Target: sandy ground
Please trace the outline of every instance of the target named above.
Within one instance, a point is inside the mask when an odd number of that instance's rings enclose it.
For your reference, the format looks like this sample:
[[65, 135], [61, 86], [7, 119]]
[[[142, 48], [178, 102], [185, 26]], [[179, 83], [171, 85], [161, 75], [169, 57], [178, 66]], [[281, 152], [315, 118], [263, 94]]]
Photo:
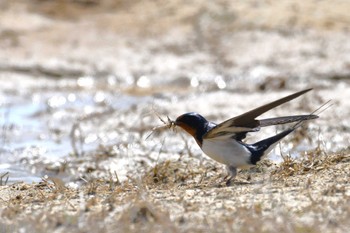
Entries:
[[240, 173], [238, 180], [231, 187], [227, 187], [220, 181], [223, 177], [215, 166], [204, 168], [189, 168], [194, 162], [187, 162], [188, 167], [181, 161], [163, 163], [152, 169], [140, 179], [131, 179], [121, 184], [108, 179], [103, 179], [91, 181], [76, 189], [66, 187], [57, 180], [47, 181], [32, 185], [18, 184], [0, 187], [2, 203], [2, 213], [1, 228], [2, 232], [19, 232], [23, 228], [27, 232], [67, 231], [88, 232], [136, 232], [140, 231], [157, 232], [283, 232], [346, 232], [349, 226], [350, 200], [349, 177], [350, 159], [349, 155], [336, 155], [305, 159], [301, 162], [287, 160], [279, 166], [268, 164], [261, 165], [256, 171]]
[[[350, 226], [350, 159], [349, 155], [350, 105], [350, 45], [349, 41], [350, 5], [348, 1], [250, 1], [205, 3], [201, 1], [97, 1], [91, 0], [33, 1], [8, 0], [0, 2], [0, 58], [1, 106], [25, 106], [27, 99], [30, 103], [45, 102], [44, 107], [31, 113], [31, 118], [43, 124], [42, 132], [36, 134], [17, 127], [2, 134], [1, 160], [6, 156], [13, 157], [16, 163], [44, 177], [42, 182], [6, 184], [6, 173], [0, 178], [0, 232], [191, 232], [347, 232]], [[272, 111], [271, 116], [310, 112], [331, 98], [333, 106], [321, 114], [320, 119], [307, 125], [282, 143], [277, 154], [281, 163], [274, 163], [267, 160], [250, 170], [240, 172], [237, 181], [229, 188], [221, 181], [225, 175], [223, 167], [203, 156], [194, 142], [185, 135], [168, 131], [145, 140], [152, 128], [160, 122], [154, 110], [162, 117], [169, 115], [172, 119], [186, 111], [197, 111], [214, 121], [220, 121], [282, 96], [309, 87], [315, 87], [313, 92], [282, 108]], [[57, 160], [44, 159], [37, 141], [27, 149], [7, 149], [13, 140], [20, 139], [25, 142], [30, 136], [65, 148], [63, 157]], [[260, 138], [275, 133], [274, 128], [261, 132]], [[88, 141], [97, 141], [98, 147], [90, 149]], [[85, 98], [89, 100], [88, 104], [73, 104]], [[248, 140], [257, 140], [253, 134]]]

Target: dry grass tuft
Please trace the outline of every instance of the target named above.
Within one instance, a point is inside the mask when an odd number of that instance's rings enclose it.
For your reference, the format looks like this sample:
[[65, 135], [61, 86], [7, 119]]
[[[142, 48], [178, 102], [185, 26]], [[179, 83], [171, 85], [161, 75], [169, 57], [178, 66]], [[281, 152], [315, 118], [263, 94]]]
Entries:
[[[240, 232], [323, 232], [332, 229], [337, 233], [348, 226], [350, 197], [348, 177], [350, 161], [350, 155], [345, 153], [327, 155], [316, 150], [307, 153], [298, 160], [286, 156], [284, 162], [277, 166], [266, 161], [251, 171], [240, 172], [240, 176], [249, 174], [254, 171], [253, 182], [242, 184], [236, 181], [232, 187], [217, 186], [223, 171], [210, 164], [200, 164], [198, 159], [191, 158], [187, 161], [181, 160], [160, 162], [150, 169], [139, 179], [130, 179], [122, 183], [115, 179], [116, 175], [99, 179], [93, 178], [86, 180], [80, 187], [73, 189], [65, 185], [58, 179], [48, 178], [37, 184], [31, 185], [21, 183], [0, 187], [1, 200], [0, 225], [9, 232], [17, 232], [24, 227], [26, 231], [39, 232], [65, 231], [86, 232], [138, 232], [142, 231], [153, 232], [201, 232], [205, 231]], [[273, 179], [263, 178], [271, 171]]]
[[342, 153], [337, 153], [329, 155], [319, 146], [314, 150], [308, 151], [303, 155], [297, 158], [293, 158], [289, 155], [283, 155], [283, 162], [278, 165], [276, 169], [271, 172], [272, 176], [276, 176], [278, 178], [285, 178], [291, 176], [297, 175], [301, 175], [313, 172], [314, 173], [331, 167], [340, 162], [345, 162], [349, 161], [350, 157], [348, 154]]
[[179, 185], [184, 185], [189, 182], [192, 182], [195, 178], [201, 176], [200, 172], [190, 168], [181, 161], [174, 161], [166, 160], [168, 161], [161, 162], [157, 164], [152, 168], [148, 171], [146, 173], [142, 179], [142, 182], [147, 185], [154, 187], [157, 186], [158, 188], [162, 187], [167, 188], [173, 187]]

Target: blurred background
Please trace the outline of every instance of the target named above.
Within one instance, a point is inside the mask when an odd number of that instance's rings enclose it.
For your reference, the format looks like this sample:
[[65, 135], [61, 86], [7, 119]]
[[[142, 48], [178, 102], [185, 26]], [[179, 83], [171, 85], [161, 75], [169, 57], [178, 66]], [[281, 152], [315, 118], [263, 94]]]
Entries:
[[[284, 143], [280, 152], [276, 151], [272, 157], [277, 161], [280, 153], [291, 153], [295, 156], [320, 146], [327, 153], [349, 150], [350, 108], [350, 4], [349, 0], [241, 1], [185, 1], [181, 0], [159, 1], [101, 0], [0, 0], [0, 120], [1, 130], [0, 175], [3, 182], [40, 181], [42, 176], [56, 176], [67, 182], [88, 176], [101, 176], [117, 171], [120, 179], [126, 179], [128, 175], [145, 171], [160, 160], [190, 155], [202, 162], [206, 160], [193, 140], [185, 135], [169, 131], [146, 139], [153, 127], [162, 124], [158, 117], [173, 119], [184, 112], [196, 111], [216, 123], [293, 92], [312, 87], [313, 92], [270, 112], [270, 117], [311, 112], [331, 98], [334, 106], [322, 113], [320, 119], [309, 124], [308, 128]], [[255, 137], [262, 137], [276, 133], [280, 128], [271, 128]], [[253, 136], [247, 140], [257, 139]]]

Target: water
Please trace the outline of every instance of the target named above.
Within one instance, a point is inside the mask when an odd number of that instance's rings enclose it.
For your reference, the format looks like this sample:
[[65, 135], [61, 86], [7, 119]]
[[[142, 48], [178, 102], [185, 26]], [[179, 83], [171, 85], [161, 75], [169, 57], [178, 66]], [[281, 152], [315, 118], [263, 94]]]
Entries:
[[[71, 136], [71, 131], [74, 123], [79, 122], [80, 126], [84, 128], [81, 132], [84, 138], [82, 150], [87, 151], [95, 150], [103, 141], [108, 143], [111, 140], [116, 137], [112, 132], [105, 135], [101, 132], [96, 132], [96, 128], [94, 122], [90, 122], [94, 117], [99, 118], [98, 114], [105, 115], [111, 114], [117, 111], [126, 111], [136, 105], [150, 100], [146, 97], [132, 96], [119, 93], [112, 93], [107, 90], [92, 91], [88, 88], [82, 91], [78, 89], [83, 86], [86, 88], [90, 81], [78, 79], [75, 86], [76, 90], [67, 91], [67, 86], [46, 87], [40, 83], [36, 86], [32, 86], [36, 78], [31, 78], [27, 80], [28, 87], [22, 86], [25, 91], [12, 89], [11, 91], [6, 90], [6, 92], [17, 92], [16, 95], [3, 95], [1, 99], [1, 109], [0, 107], [1, 142], [2, 148], [0, 156], [0, 175], [9, 172], [9, 178], [8, 183], [22, 181], [26, 182], [39, 181], [45, 173], [45, 165], [52, 164], [66, 158], [73, 152]], [[67, 79], [67, 82], [71, 88], [71, 81]], [[40, 86], [40, 91], [34, 90]], [[32, 91], [28, 90], [32, 87]]]

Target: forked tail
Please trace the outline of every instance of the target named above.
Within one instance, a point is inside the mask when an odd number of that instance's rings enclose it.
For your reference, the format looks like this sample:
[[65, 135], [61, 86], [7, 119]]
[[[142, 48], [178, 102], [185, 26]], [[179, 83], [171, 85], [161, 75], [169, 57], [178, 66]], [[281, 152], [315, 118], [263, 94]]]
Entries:
[[[294, 124], [292, 127], [287, 129], [276, 135], [247, 146], [248, 146], [248, 148], [252, 154], [251, 159], [251, 163], [255, 165], [258, 161], [260, 161], [262, 157], [266, 155], [275, 147], [278, 142], [293, 131], [301, 126], [305, 123], [305, 121], [318, 118], [318, 116], [321, 113], [331, 106], [331, 105], [326, 106], [331, 101], [328, 101], [322, 105], [310, 114], [308, 118], [307, 115], [305, 115], [301, 116], [301, 120]], [[318, 115], [313, 114], [318, 111]]]
[[253, 144], [248, 147], [250, 151], [252, 154], [251, 159], [251, 163], [255, 165], [258, 161], [260, 161], [262, 157], [268, 154], [276, 145], [280, 140], [295, 130], [296, 128], [293, 127], [285, 130], [280, 133], [276, 135], [260, 141]]

